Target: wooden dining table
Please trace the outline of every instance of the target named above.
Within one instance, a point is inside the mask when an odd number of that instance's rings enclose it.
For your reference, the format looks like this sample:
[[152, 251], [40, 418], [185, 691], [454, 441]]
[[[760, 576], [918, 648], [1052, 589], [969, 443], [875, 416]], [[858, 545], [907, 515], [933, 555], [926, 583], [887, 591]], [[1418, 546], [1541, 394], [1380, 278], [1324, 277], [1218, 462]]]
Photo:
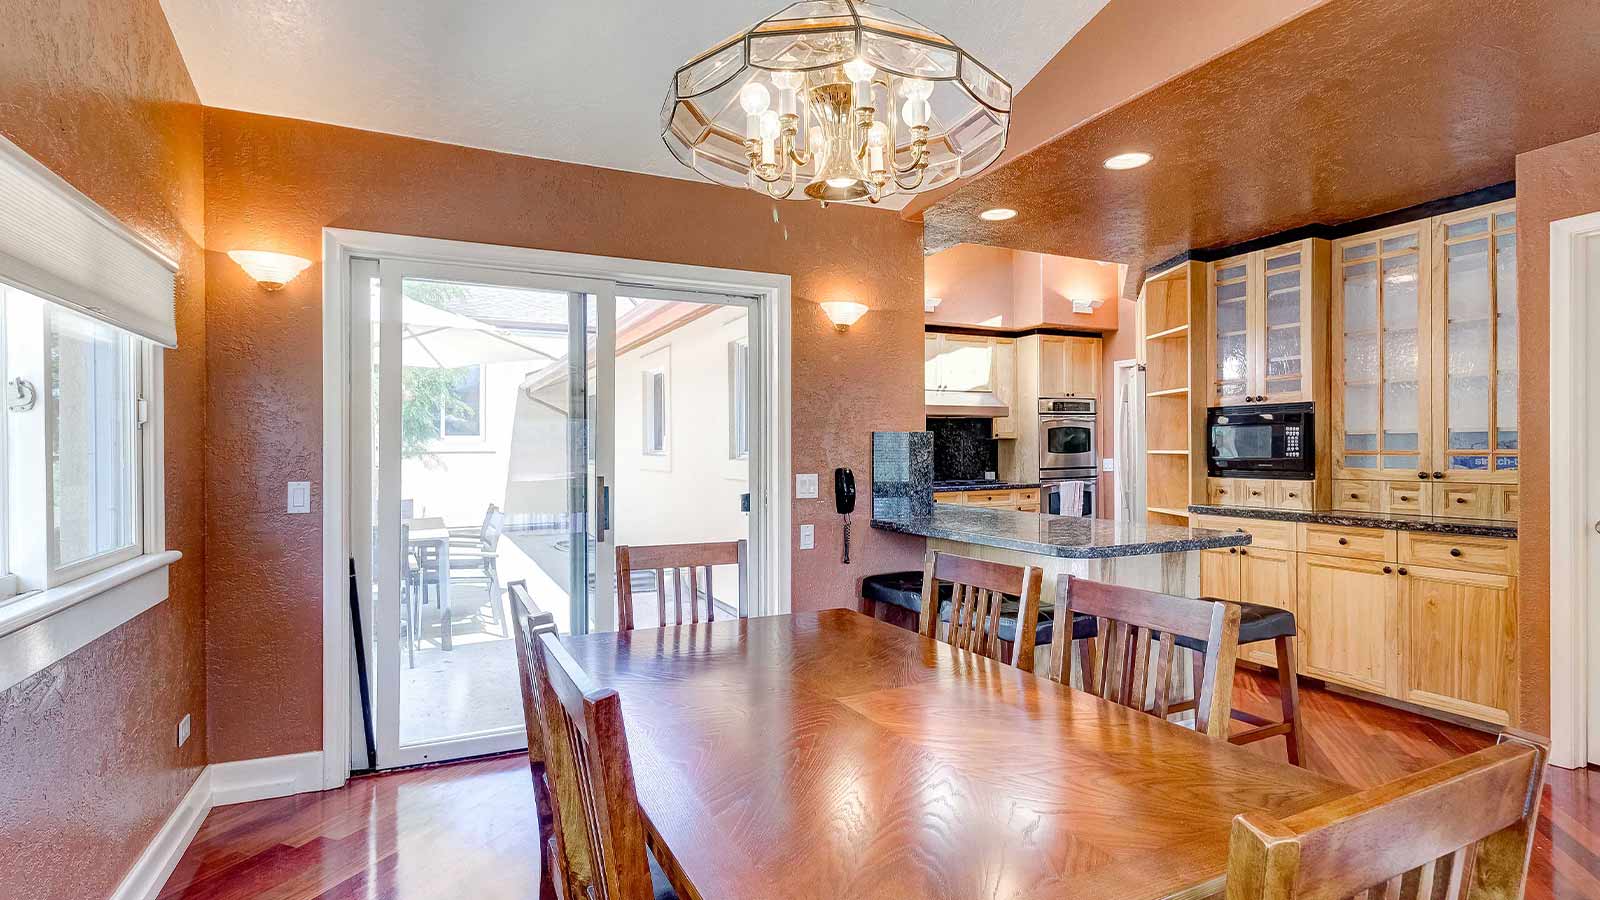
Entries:
[[1353, 792], [1354, 788], [851, 611], [836, 610], [564, 638], [573, 654], [599, 684], [619, 692], [640, 804], [651, 846], [682, 897], [715, 900], [974, 898], [1181, 898], [1213, 896], [1222, 887], [1231, 819], [1247, 809], [1286, 815]]

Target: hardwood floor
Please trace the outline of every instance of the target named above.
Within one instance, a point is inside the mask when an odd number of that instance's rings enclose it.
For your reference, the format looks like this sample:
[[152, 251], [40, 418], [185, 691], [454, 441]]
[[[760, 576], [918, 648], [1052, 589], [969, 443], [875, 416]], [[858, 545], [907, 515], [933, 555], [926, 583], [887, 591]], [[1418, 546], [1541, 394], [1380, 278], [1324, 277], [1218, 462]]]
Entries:
[[[529, 772], [524, 755], [514, 755], [353, 780], [340, 790], [220, 808], [210, 814], [161, 895], [162, 900], [401, 900], [448, 897], [494, 900], [537, 897], [537, 855]], [[1363, 787], [1487, 746], [1492, 736], [1306, 685], [1301, 691], [1310, 769]], [[1551, 770], [1533, 855], [1527, 897], [1531, 900], [1600, 899], [1600, 770]], [[1235, 684], [1238, 707], [1269, 716], [1277, 713], [1276, 682], [1241, 670]], [[1275, 739], [1250, 746], [1256, 752], [1282, 759], [1284, 741]]]

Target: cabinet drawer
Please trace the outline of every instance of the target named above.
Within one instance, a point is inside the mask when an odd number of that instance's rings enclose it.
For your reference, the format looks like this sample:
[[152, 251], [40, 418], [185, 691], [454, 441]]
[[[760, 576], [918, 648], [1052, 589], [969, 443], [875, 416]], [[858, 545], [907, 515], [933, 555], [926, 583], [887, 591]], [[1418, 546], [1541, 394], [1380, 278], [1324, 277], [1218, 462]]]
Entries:
[[1272, 489], [1269, 481], [1262, 479], [1235, 479], [1239, 486], [1239, 505], [1250, 507], [1265, 508], [1271, 506]]
[[1519, 485], [1494, 485], [1493, 490], [1490, 514], [1490, 518], [1515, 521], [1520, 518]]
[[1489, 518], [1493, 503], [1495, 486], [1474, 484], [1436, 484], [1432, 486], [1433, 498], [1433, 515], [1466, 518]]
[[1356, 481], [1335, 481], [1333, 485], [1331, 505], [1334, 510], [1345, 511], [1378, 512], [1381, 504], [1378, 485], [1372, 482]]
[[1279, 509], [1308, 510], [1312, 509], [1312, 498], [1314, 483], [1307, 481], [1273, 481], [1271, 507]]
[[1399, 543], [1399, 561], [1403, 563], [1447, 569], [1507, 575], [1515, 574], [1517, 569], [1517, 545], [1515, 541], [1493, 538], [1458, 536], [1402, 532]]
[[1377, 561], [1394, 561], [1397, 557], [1396, 532], [1381, 529], [1344, 527], [1315, 524], [1302, 524], [1301, 548], [1306, 552], [1334, 556]]
[[1396, 513], [1418, 515], [1433, 512], [1429, 486], [1421, 483], [1403, 482], [1386, 482], [1381, 485], [1382, 495], [1382, 510], [1387, 513]]
[[1038, 505], [1040, 498], [1040, 494], [1038, 489], [1016, 490], [1013, 495], [1013, 501], [1018, 505], [1025, 505], [1029, 504]]
[[1242, 518], [1211, 516], [1192, 516], [1191, 521], [1193, 527], [1225, 531], [1237, 531], [1252, 535], [1252, 546], [1271, 549], [1288, 550], [1297, 550], [1297, 532], [1295, 523]]
[[1210, 505], [1227, 506], [1243, 505], [1242, 500], [1242, 492], [1237, 479], [1227, 478], [1207, 478], [1207, 500]]
[[933, 494], [933, 501], [938, 502], [957, 504], [965, 504], [966, 493], [959, 491], [949, 491], [947, 492], [937, 492]]
[[972, 491], [966, 493], [966, 505], [1003, 508], [1016, 505], [1018, 501], [1014, 491]]

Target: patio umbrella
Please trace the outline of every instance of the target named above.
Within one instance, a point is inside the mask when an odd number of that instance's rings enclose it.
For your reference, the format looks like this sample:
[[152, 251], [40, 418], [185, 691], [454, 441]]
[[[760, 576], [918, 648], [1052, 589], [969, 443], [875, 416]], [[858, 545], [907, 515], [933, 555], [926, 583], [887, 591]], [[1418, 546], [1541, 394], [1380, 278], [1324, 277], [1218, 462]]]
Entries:
[[[557, 357], [536, 347], [518, 336], [476, 319], [443, 310], [409, 298], [402, 298], [402, 366], [417, 368], [455, 368], [490, 363], [529, 360], [553, 360]], [[372, 305], [372, 322], [379, 320], [377, 305]], [[373, 340], [376, 345], [378, 330], [373, 328]]]

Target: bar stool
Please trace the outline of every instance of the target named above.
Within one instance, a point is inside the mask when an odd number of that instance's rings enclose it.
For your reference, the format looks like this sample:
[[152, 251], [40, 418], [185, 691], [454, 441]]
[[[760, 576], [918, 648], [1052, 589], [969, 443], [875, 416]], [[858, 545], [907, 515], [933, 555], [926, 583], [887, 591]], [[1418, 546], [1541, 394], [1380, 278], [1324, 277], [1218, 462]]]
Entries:
[[[912, 630], [921, 611], [921, 596], [923, 573], [919, 571], [902, 571], [869, 576], [862, 581], [860, 612], [874, 616], [880, 604], [912, 614]], [[1002, 616], [998, 629], [999, 640], [1008, 649], [1015, 639], [1017, 600], [1008, 598], [1002, 605]], [[1049, 645], [1053, 638], [1053, 605], [1043, 604], [1034, 636], [1036, 647]], [[1073, 641], [1094, 637], [1096, 633], [1096, 621], [1093, 617], [1081, 615], [1073, 617]], [[948, 623], [950, 610], [950, 592], [948, 584], [940, 589], [940, 620]]]
[[[1300, 713], [1294, 642], [1297, 630], [1293, 612], [1267, 605], [1202, 596], [1202, 600], [1231, 603], [1241, 608], [1238, 643], [1241, 648], [1248, 644], [1272, 640], [1275, 647], [1282, 720], [1273, 721], [1235, 708], [1231, 710], [1231, 718], [1255, 727], [1229, 737], [1232, 744], [1248, 744], [1280, 735], [1285, 736], [1289, 763], [1300, 766], [1303, 755], [1303, 731]], [[1205, 650], [1205, 641], [1175, 635], [1175, 644], [1202, 654]], [[1175, 712], [1194, 708], [1194, 700], [1172, 707]]]

